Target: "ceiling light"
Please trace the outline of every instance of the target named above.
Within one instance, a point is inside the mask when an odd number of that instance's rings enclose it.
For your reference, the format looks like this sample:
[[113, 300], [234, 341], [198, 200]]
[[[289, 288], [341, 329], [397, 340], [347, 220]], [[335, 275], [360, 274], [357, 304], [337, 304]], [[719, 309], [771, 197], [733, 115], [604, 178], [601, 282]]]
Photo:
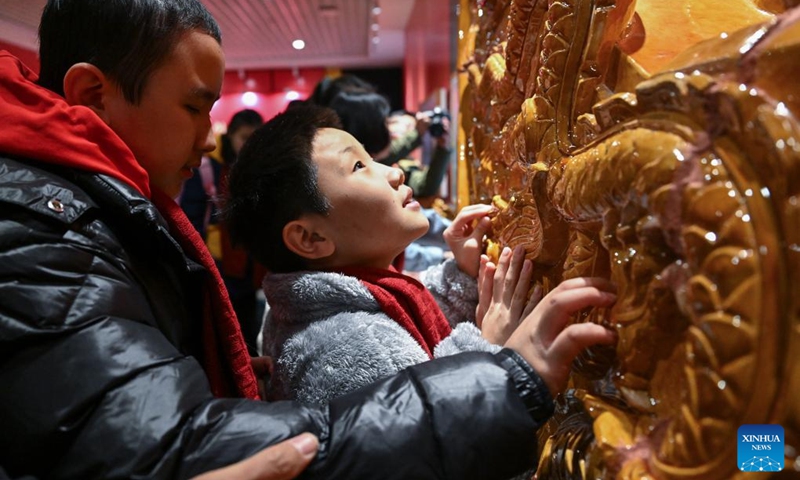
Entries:
[[286, 92], [285, 97], [286, 99], [291, 101], [299, 99], [300, 95], [298, 91], [292, 90], [288, 90], [290, 91]]
[[297, 50], [303, 50], [305, 46], [305, 42], [301, 39], [297, 39], [292, 42], [292, 44], [293, 48]]
[[377, 6], [375, 6], [372, 10], [373, 15], [379, 15], [381, 12], [381, 8]]
[[253, 92], [249, 91], [242, 94], [241, 99], [243, 105], [250, 107], [255, 106], [258, 102], [258, 96]]

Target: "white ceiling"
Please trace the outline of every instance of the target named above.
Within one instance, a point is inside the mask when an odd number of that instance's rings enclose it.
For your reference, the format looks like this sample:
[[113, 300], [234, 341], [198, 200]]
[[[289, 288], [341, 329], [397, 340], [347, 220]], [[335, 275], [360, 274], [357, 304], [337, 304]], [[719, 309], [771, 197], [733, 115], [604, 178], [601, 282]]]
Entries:
[[[330, 67], [359, 68], [402, 65], [405, 46], [405, 28], [416, 0], [201, 0], [218, 21], [223, 35], [223, 47], [229, 69], [243, 69], [299, 67]], [[32, 50], [37, 50], [37, 30], [40, 14], [46, 0], [0, 0], [0, 40]], [[291, 43], [297, 38], [304, 39], [306, 46], [301, 52], [292, 48]]]

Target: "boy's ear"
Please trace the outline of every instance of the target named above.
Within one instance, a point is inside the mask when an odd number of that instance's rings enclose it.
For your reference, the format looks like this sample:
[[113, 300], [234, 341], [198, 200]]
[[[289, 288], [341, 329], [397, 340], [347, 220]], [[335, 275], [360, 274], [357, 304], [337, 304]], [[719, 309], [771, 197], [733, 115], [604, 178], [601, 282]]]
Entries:
[[282, 232], [284, 243], [289, 250], [302, 257], [311, 260], [315, 260], [327, 257], [333, 254], [335, 250], [335, 245], [333, 241], [315, 228], [314, 222], [306, 217], [301, 217], [300, 219], [294, 220], [285, 225]]
[[71, 105], [83, 105], [93, 110], [104, 122], [109, 123], [104, 100], [107, 89], [114, 87], [102, 71], [95, 66], [89, 63], [82, 62], [74, 65], [68, 70], [64, 78], [64, 93], [67, 103]]

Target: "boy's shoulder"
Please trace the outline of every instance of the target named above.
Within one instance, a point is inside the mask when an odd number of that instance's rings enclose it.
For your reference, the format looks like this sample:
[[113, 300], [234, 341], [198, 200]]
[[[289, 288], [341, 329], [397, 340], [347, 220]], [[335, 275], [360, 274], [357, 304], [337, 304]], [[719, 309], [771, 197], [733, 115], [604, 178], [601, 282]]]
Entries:
[[362, 311], [376, 314], [382, 310], [369, 291], [357, 278], [339, 273], [319, 271], [299, 271], [290, 273], [271, 273], [266, 276], [263, 283], [263, 289], [274, 321], [293, 323], [299, 322], [308, 323], [324, 319], [345, 311]]
[[54, 168], [47, 168], [27, 161], [6, 157], [0, 153], [0, 162], [2, 166], [0, 173], [0, 202], [13, 204], [17, 206], [61, 222], [70, 223], [75, 221], [88, 210], [96, 206], [95, 202], [79, 187], [62, 175]]

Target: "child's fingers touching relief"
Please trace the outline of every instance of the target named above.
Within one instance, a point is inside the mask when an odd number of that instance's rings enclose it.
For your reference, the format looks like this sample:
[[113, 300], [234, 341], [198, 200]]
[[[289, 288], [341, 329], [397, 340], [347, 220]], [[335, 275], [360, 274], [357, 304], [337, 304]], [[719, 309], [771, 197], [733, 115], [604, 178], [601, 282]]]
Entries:
[[513, 290], [513, 293], [511, 298], [512, 310], [514, 316], [517, 317], [517, 321], [521, 321], [530, 303], [527, 297], [530, 285], [530, 281], [532, 276], [532, 262], [529, 260], [523, 260], [522, 266], [516, 286]]
[[564, 329], [572, 315], [587, 307], [606, 307], [612, 305], [616, 299], [616, 294], [602, 290], [594, 286], [578, 286], [573, 288], [559, 291], [555, 289], [546, 296], [534, 310], [534, 314], [537, 309], [541, 310], [541, 321], [539, 325], [540, 333], [545, 339], [553, 339]]
[[530, 296], [523, 312], [520, 319], [526, 318], [534, 309], [539, 303], [542, 299], [543, 295], [543, 288], [537, 284], [534, 288]]
[[578, 277], [574, 278], [568, 279], [560, 283], [554, 290], [566, 290], [584, 287], [593, 287], [607, 292], [616, 293], [616, 287], [610, 280], [600, 277]]
[[453, 222], [453, 225], [470, 225], [475, 221], [484, 218], [488, 218], [485, 216], [489, 214], [496, 208], [490, 205], [479, 204], [475, 204], [464, 207], [457, 215]]
[[[524, 280], [522, 277], [522, 270], [524, 266], [524, 247], [518, 246], [514, 248], [510, 263], [504, 282], [504, 299], [510, 304], [513, 300], [519, 283]], [[527, 291], [527, 286], [525, 288]]]

